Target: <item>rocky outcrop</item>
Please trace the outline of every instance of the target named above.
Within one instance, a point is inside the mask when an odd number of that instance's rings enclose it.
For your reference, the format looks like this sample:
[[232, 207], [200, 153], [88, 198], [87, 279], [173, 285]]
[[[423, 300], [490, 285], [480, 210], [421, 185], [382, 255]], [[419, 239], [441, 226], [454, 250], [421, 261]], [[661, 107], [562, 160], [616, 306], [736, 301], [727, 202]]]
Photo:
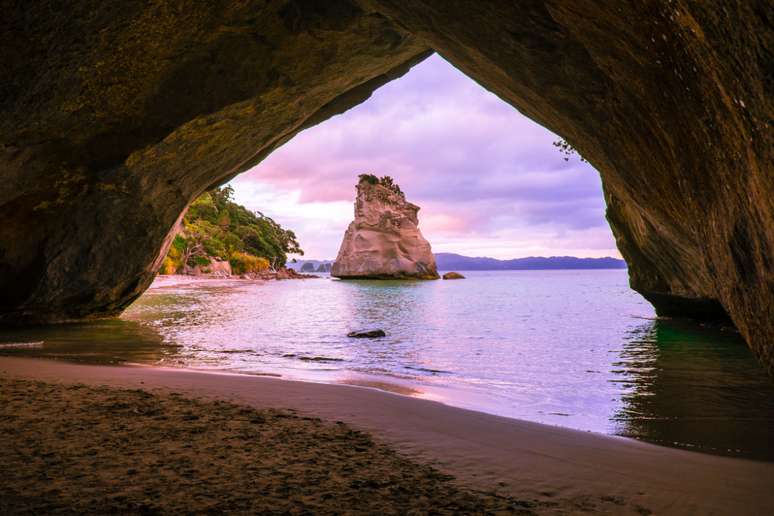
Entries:
[[442, 278], [445, 280], [450, 280], [465, 279], [465, 276], [457, 272], [448, 272], [444, 274], [443, 274]]
[[239, 279], [260, 280], [277, 280], [300, 279], [314, 279], [319, 278], [319, 276], [300, 273], [290, 268], [282, 267], [276, 270], [268, 270], [257, 272], [250, 272], [241, 274]]
[[380, 329], [375, 329], [371, 330], [365, 330], [349, 332], [346, 337], [353, 338], [378, 338], [385, 337], [386, 333]]
[[254, 165], [299, 131], [365, 100], [374, 89], [397, 77], [434, 49], [465, 73], [533, 119], [565, 138], [600, 171], [611, 225], [628, 266], [632, 284], [664, 314], [710, 317], [729, 316], [761, 359], [774, 371], [774, 148], [771, 58], [774, 48], [771, 11], [763, 3], [719, 0], [607, 3], [588, 0], [551, 0], [528, 2], [455, 2], [376, 0], [300, 0], [176, 2], [30, 0], [6, 5], [0, 24], [0, 322], [52, 321], [116, 315], [149, 285], [164, 256], [181, 213], [199, 193]]
[[331, 269], [331, 276], [346, 279], [439, 279], [431, 247], [418, 228], [418, 206], [406, 201], [405, 196], [389, 177], [379, 179], [371, 175], [361, 175], [357, 187], [354, 219], [346, 231], [337, 257]]
[[194, 267], [188, 274], [199, 276], [206, 276], [222, 278], [232, 277], [232, 269], [229, 261], [225, 260], [211, 259], [209, 264], [201, 266], [202, 265]]

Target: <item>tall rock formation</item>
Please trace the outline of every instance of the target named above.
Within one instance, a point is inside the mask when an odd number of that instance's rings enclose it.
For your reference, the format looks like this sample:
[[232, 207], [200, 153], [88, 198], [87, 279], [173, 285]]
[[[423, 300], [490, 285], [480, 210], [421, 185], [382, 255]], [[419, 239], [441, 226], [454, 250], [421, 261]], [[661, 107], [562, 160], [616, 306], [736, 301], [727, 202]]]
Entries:
[[332, 276], [351, 279], [439, 279], [435, 261], [429, 242], [423, 236], [418, 227], [418, 206], [406, 201], [404, 193], [388, 176], [380, 178], [365, 174], [360, 176], [355, 205], [355, 218], [346, 231], [336, 260], [331, 271]]

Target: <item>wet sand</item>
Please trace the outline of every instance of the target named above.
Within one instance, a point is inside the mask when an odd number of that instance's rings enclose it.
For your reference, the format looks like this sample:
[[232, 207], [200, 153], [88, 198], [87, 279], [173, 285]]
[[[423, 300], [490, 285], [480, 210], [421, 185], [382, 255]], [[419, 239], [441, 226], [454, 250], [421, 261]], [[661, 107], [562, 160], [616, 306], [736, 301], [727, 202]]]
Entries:
[[0, 498], [39, 514], [41, 508], [104, 512], [105, 503], [115, 503], [118, 511], [241, 511], [386, 513], [427, 512], [532, 512], [540, 514], [606, 513], [611, 514], [774, 514], [774, 464], [694, 453], [635, 441], [509, 419], [360, 387], [294, 382], [271, 378], [142, 367], [93, 366], [32, 359], [0, 358], [2, 444], [0, 458], [4, 472], [0, 486]]

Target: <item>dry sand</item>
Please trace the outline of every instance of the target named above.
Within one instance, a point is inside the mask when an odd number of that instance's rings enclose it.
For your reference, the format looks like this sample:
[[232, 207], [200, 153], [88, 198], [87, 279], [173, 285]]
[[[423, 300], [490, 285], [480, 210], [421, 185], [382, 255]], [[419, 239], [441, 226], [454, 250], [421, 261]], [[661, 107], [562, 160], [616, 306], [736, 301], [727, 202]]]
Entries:
[[[509, 419], [359, 387], [305, 383], [258, 377], [155, 368], [91, 366], [32, 359], [0, 358], [2, 447], [0, 451], [0, 491], [20, 466], [27, 495], [19, 494], [20, 503], [34, 503], [35, 496], [46, 497], [41, 503], [55, 503], [69, 492], [97, 504], [110, 503], [109, 493], [120, 492], [117, 503], [131, 510], [260, 510], [328, 512], [455, 512], [530, 511], [546, 514], [602, 513], [623, 514], [774, 514], [774, 464], [694, 453], [629, 440]], [[141, 389], [155, 394], [77, 387], [72, 384]], [[261, 424], [249, 423], [252, 412], [217, 400], [258, 408]], [[19, 378], [65, 385], [9, 382]], [[286, 418], [288, 409], [302, 417]], [[48, 461], [59, 461], [57, 467], [47, 468]], [[339, 420], [366, 434], [353, 432]]]

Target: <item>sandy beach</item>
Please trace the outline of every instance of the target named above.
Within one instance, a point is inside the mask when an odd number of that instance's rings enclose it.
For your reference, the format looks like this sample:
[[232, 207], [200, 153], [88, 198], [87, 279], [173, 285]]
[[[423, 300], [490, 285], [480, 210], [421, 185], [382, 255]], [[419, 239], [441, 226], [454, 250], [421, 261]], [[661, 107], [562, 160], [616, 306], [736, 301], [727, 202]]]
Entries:
[[0, 359], [2, 445], [0, 455], [3, 472], [0, 512], [104, 512], [108, 507], [119, 512], [232, 511], [375, 513], [473, 512], [562, 514], [582, 512], [612, 514], [768, 514], [774, 512], [774, 464], [695, 453], [618, 438], [504, 418], [361, 387], [295, 382], [272, 378], [145, 367], [113, 367], [5, 357]]

